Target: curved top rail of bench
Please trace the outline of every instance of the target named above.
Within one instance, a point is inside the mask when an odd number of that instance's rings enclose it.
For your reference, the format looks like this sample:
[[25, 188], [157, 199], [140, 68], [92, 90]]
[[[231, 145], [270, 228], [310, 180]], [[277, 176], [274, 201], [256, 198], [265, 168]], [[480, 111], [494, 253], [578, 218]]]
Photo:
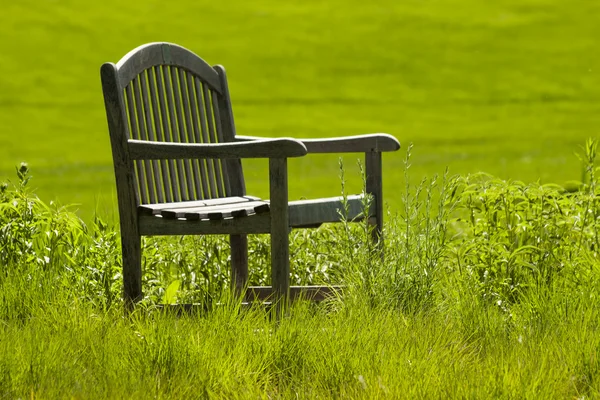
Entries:
[[176, 66], [187, 70], [196, 75], [206, 82], [211, 88], [220, 94], [224, 93], [222, 87], [218, 73], [207, 63], [201, 58], [189, 50], [176, 44], [164, 42], [155, 42], [140, 46], [132, 50], [123, 57], [116, 65], [118, 73], [120, 89], [124, 89], [138, 74], [151, 67], [163, 65]]

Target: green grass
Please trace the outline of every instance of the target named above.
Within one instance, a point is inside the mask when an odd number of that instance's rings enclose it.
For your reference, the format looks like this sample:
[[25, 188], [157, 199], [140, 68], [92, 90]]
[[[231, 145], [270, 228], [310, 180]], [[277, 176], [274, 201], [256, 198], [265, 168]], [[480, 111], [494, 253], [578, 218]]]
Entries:
[[[244, 310], [228, 293], [228, 246], [222, 237], [148, 238], [144, 240], [144, 299], [132, 314], [122, 314], [119, 231], [98, 219], [87, 225], [67, 210], [50, 207], [27, 190], [27, 169], [22, 167], [17, 186], [0, 185], [0, 392], [2, 398], [296, 398], [598, 398], [600, 394], [600, 343], [598, 297], [600, 293], [600, 274], [597, 251], [600, 241], [600, 186], [594, 164], [597, 144], [589, 140], [585, 146], [586, 183], [570, 194], [557, 186], [504, 181], [479, 175], [434, 177], [408, 187], [400, 194], [404, 208], [387, 219], [384, 263], [370, 242], [366, 224], [346, 224], [296, 231], [291, 235], [292, 281], [298, 284], [345, 284], [345, 294], [318, 305], [301, 302], [293, 304], [279, 321], [259, 306]], [[269, 274], [269, 238], [255, 235], [250, 238], [250, 284], [264, 284]], [[163, 302], [204, 302], [209, 310], [179, 317], [159, 311], [155, 305]]]
[[[0, 21], [3, 56], [0, 71], [0, 176], [11, 176], [14, 165], [25, 159], [35, 170], [34, 184], [42, 198], [80, 204], [83, 214], [90, 217], [95, 209], [106, 215], [114, 212], [114, 187], [110, 152], [99, 80], [99, 66], [106, 61], [116, 61], [132, 48], [148, 41], [173, 41], [192, 49], [209, 62], [225, 64], [229, 75], [238, 133], [263, 136], [329, 137], [369, 132], [391, 132], [405, 145], [414, 141], [417, 155], [413, 166], [415, 179], [449, 167], [456, 173], [484, 171], [503, 178], [560, 183], [580, 177], [577, 160], [570, 154], [585, 138], [596, 135], [600, 116], [596, 107], [600, 85], [598, 1], [586, 0], [573, 4], [557, 0], [506, 0], [483, 4], [473, 0], [387, 1], [370, 4], [362, 2], [231, 2], [185, 1], [172, 6], [159, 1], [47, 2], [21, 1], [3, 5]], [[317, 156], [291, 162], [291, 198], [337, 195], [337, 157]], [[400, 208], [401, 156], [394, 154], [385, 156], [386, 198], [394, 208]], [[267, 195], [265, 162], [247, 162], [246, 169], [249, 190], [259, 195]], [[353, 156], [348, 156], [345, 165], [353, 164]], [[358, 179], [350, 188], [361, 188]]]

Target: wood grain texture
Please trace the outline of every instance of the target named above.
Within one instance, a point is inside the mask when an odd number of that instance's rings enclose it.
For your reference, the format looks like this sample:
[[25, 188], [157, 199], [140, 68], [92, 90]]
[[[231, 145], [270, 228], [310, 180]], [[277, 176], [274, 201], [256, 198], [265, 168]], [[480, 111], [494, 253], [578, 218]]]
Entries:
[[[396, 138], [388, 134], [378, 133], [380, 134], [368, 134], [353, 136], [332, 138], [316, 139], [307, 139], [293, 138], [302, 142], [306, 147], [308, 153], [340, 153], [373, 151], [382, 152], [396, 151], [400, 148], [400, 144]], [[257, 140], [264, 140], [264, 138], [249, 136], [237, 136], [235, 141], [243, 142]]]
[[167, 143], [132, 139], [128, 141], [128, 150], [134, 160], [149, 159], [175, 159], [179, 160], [193, 158], [265, 158], [298, 157], [306, 154], [306, 148], [301, 142], [291, 139], [277, 139], [256, 141], [241, 143]]
[[[342, 197], [325, 198], [310, 200], [289, 201], [289, 222], [290, 226], [295, 228], [310, 227], [324, 223], [328, 223], [341, 222], [345, 219], [350, 222], [357, 222], [364, 219], [363, 200], [363, 195], [351, 195], [346, 198], [347, 210], [344, 204]], [[371, 210], [366, 210], [370, 217], [376, 211], [372, 207]]]
[[[156, 74], [161, 72], [155, 66], [147, 71], [148, 73], [149, 96], [153, 113], [152, 113], [154, 129], [154, 136], [150, 136], [150, 140], [162, 141], [163, 139], [161, 116], [161, 111], [159, 107], [158, 98], [160, 94], [159, 78]], [[172, 200], [170, 185], [168, 164], [164, 159], [159, 162], [160, 167], [155, 169], [157, 172], [160, 168], [160, 180], [156, 184], [159, 197], [159, 202], [168, 202]]]
[[[149, 91], [154, 90], [154, 86], [151, 83], [149, 77], [151, 77], [151, 70], [147, 70], [140, 74], [141, 96], [143, 101], [144, 119], [147, 131], [146, 136], [148, 140], [156, 140], [154, 121], [153, 117], [154, 111], [151, 101], [151, 97]], [[147, 164], [146, 170], [151, 170], [151, 177], [148, 178], [151, 182], [150, 186], [152, 187], [151, 194], [151, 202], [164, 202], [164, 199], [162, 185], [160, 181], [160, 171], [159, 162], [153, 159], [152, 162]]]
[[125, 112], [125, 106], [122, 91], [118, 84], [118, 74], [116, 66], [111, 63], [105, 63], [101, 68], [101, 78], [110, 137], [117, 189], [117, 197], [119, 210], [122, 245], [124, 292], [125, 303], [129, 306], [138, 301], [143, 297], [141, 281], [141, 240], [137, 220], [137, 207], [138, 201], [134, 188], [135, 182], [133, 162], [127, 151], [127, 118]]
[[[329, 287], [307, 287], [290, 289], [289, 230], [293, 227], [311, 227], [330, 222], [369, 220], [374, 226], [372, 239], [383, 245], [383, 229], [382, 152], [395, 151], [401, 147], [399, 141], [389, 134], [372, 134], [326, 139], [297, 139], [285, 138], [265, 139], [236, 135], [231, 103], [225, 70], [222, 66], [211, 67], [195, 54], [177, 45], [169, 43], [151, 43], [132, 50], [116, 64], [106, 63], [100, 68], [115, 170], [123, 249], [124, 298], [129, 306], [142, 298], [141, 273], [141, 235], [179, 235], [230, 234], [232, 272], [232, 287], [237, 295], [243, 293], [248, 281], [248, 234], [269, 233], [271, 237], [272, 287], [254, 288], [246, 293], [258, 301], [273, 300], [278, 306], [276, 310], [278, 318], [290, 297], [305, 296], [316, 301], [339, 292]], [[363, 195], [288, 202], [287, 158], [304, 156], [308, 153], [344, 153], [365, 152], [366, 190], [373, 198], [370, 210], [363, 210]], [[268, 158], [270, 201], [264, 201], [246, 194], [242, 163], [243, 158]]]
[[168, 66], [172, 65], [180, 67], [193, 72], [208, 84], [214, 90], [221, 93], [221, 86], [218, 76], [212, 67], [199, 57], [187, 49], [172, 43], [160, 42], [144, 44], [132, 50], [123, 57], [116, 65], [119, 72], [118, 83], [121, 90], [128, 85], [130, 81], [142, 71], [157, 65], [161, 65]]
[[[217, 97], [217, 102], [219, 113], [220, 123], [222, 131], [224, 142], [234, 142], [236, 134], [231, 103], [226, 74], [224, 67], [218, 65], [214, 67], [219, 77], [222, 89], [222, 95]], [[224, 161], [226, 163], [231, 191], [230, 195], [242, 196], [246, 194], [246, 190], [241, 159], [239, 158], [231, 158]]]
[[158, 213], [165, 218], [184, 218], [189, 220], [210, 219], [221, 219], [231, 217], [240, 217], [260, 213], [269, 212], [270, 208], [269, 203], [264, 201], [254, 201], [241, 203], [183, 208], [164, 208]]
[[150, 204], [142, 205], [138, 206], [138, 210], [141, 215], [147, 215], [160, 214], [161, 210], [167, 209], [194, 208], [208, 206], [232, 204], [259, 201], [262, 199], [254, 196], [233, 196], [220, 199], [209, 199], [193, 201], [168, 203]]
[[271, 228], [270, 224], [271, 220], [270, 213], [252, 215], [244, 218], [213, 220], [189, 221], [181, 219], [168, 219], [156, 216], [139, 215], [139, 233], [142, 235], [152, 235], [156, 236], [173, 235], [190, 235], [213, 234], [248, 234], [269, 233]]
[[383, 197], [382, 174], [382, 153], [373, 151], [365, 153], [366, 185], [366, 192], [372, 196], [372, 207], [374, 210], [375, 225], [372, 233], [372, 237], [375, 242], [380, 244], [382, 250], [383, 248]]
[[[162, 131], [162, 135], [158, 137], [159, 141], [163, 141], [167, 142], [172, 140], [171, 137], [169, 115], [168, 108], [166, 104], [167, 100], [165, 80], [169, 78], [168, 71], [166, 66], [159, 66], [155, 68], [155, 73], [157, 85], [157, 93], [158, 97]], [[167, 168], [166, 174], [163, 172], [163, 179], [169, 183], [164, 187], [167, 201], [181, 201], [181, 199], [177, 182], [175, 160], [169, 160], [164, 164]]]
[[288, 296], [290, 264], [289, 255], [289, 225], [288, 202], [288, 191], [287, 158], [271, 158], [269, 161], [269, 175], [270, 195], [271, 217], [270, 231], [271, 237], [271, 254], [272, 284], [276, 301], [283, 301], [283, 306]]
[[247, 285], [248, 281], [248, 240], [247, 235], [244, 234], [240, 235], [230, 235], [231, 257], [231, 276], [232, 288], [235, 295], [241, 295], [245, 286]]
[[[188, 131], [189, 127], [186, 120], [190, 118], [188, 114], [185, 105], [186, 91], [185, 84], [181, 83], [182, 69], [172, 66], [171, 69], [171, 76], [173, 88], [173, 97], [175, 100], [175, 114], [178, 130], [178, 141], [182, 143], [189, 143]], [[193, 182], [191, 160], [185, 159], [180, 161], [183, 165], [183, 169], [179, 170], [178, 174], [182, 179], [181, 193], [185, 193], [185, 197], [181, 196], [186, 200], [190, 200], [197, 199]]]

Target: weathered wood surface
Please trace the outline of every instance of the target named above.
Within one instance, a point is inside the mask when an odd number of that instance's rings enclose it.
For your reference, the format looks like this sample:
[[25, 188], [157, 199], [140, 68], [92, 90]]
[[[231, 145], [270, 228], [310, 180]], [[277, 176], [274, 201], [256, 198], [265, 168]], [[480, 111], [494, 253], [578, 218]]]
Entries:
[[287, 158], [271, 158], [269, 161], [269, 175], [271, 218], [270, 228], [271, 240], [271, 254], [272, 284], [274, 291], [275, 299], [280, 300], [287, 297], [289, 289], [289, 273], [290, 269], [289, 250], [289, 226]]
[[365, 157], [366, 187], [366, 192], [372, 196], [372, 209], [374, 210], [375, 224], [374, 228], [372, 231], [372, 237], [374, 241], [380, 244], [383, 250], [383, 198], [382, 175], [382, 154], [379, 152], [366, 152]]
[[[294, 227], [311, 227], [330, 222], [367, 220], [375, 225], [372, 238], [382, 244], [383, 206], [381, 152], [399, 150], [400, 144], [392, 135], [373, 134], [327, 139], [254, 138], [236, 135], [226, 74], [222, 66], [212, 67], [195, 54], [178, 45], [167, 43], [151, 43], [132, 50], [116, 64], [106, 63], [100, 68], [115, 171], [123, 248], [124, 296], [129, 305], [142, 299], [141, 274], [141, 235], [229, 234], [232, 250], [232, 285], [239, 294], [248, 282], [248, 249], [247, 234], [271, 233], [272, 293], [276, 301], [295, 296], [296, 290], [289, 287], [289, 230]], [[374, 197], [369, 210], [363, 210], [362, 195], [348, 196], [345, 209], [341, 197], [288, 202], [287, 158], [304, 156], [308, 153], [344, 153], [348, 152], [365, 152], [366, 178], [366, 192]], [[270, 201], [247, 196], [241, 162], [242, 158], [269, 158]]]
[[118, 89], [119, 72], [113, 63], [105, 63], [101, 69], [101, 78], [111, 144], [116, 181], [122, 243], [123, 271], [124, 297], [126, 303], [129, 308], [143, 297], [141, 279], [141, 240], [137, 217], [136, 207], [139, 202], [135, 190], [134, 164], [127, 151], [127, 137], [125, 133], [127, 129], [127, 120], [122, 91]]
[[[298, 227], [313, 226], [325, 223], [342, 222], [344, 219], [349, 222], [356, 222], [364, 219], [363, 195], [351, 195], [346, 198], [346, 208], [342, 197], [337, 197], [309, 200], [289, 201], [289, 223], [291, 227]], [[366, 210], [370, 216], [372, 210]]]
[[[336, 153], [359, 152], [368, 152], [366, 151], [383, 152], [395, 151], [400, 148], [400, 144], [396, 138], [388, 134], [378, 133], [344, 137], [316, 139], [305, 139], [293, 138], [305, 144], [308, 153]], [[250, 142], [258, 140], [263, 140], [267, 138], [248, 136], [238, 136], [234, 139], [239, 142]]]
[[132, 50], [123, 57], [116, 65], [119, 72], [119, 88], [122, 89], [142, 71], [157, 65], [166, 66], [177, 66], [193, 72], [209, 85], [211, 89], [215, 90], [220, 94], [222, 91], [218, 75], [211, 66], [199, 57], [190, 51], [176, 44], [159, 42], [155, 43], [149, 43], [138, 47]]
[[233, 196], [224, 198], [182, 202], [150, 204], [143, 204], [137, 207], [141, 214], [147, 215], [160, 214], [160, 211], [164, 209], [193, 208], [196, 207], [209, 206], [233, 204], [250, 202], [255, 201], [260, 201], [260, 198], [253, 196]]
[[141, 235], [152, 235], [156, 236], [167, 235], [191, 235], [214, 234], [247, 234], [270, 233], [271, 225], [271, 220], [270, 213], [259, 213], [240, 218], [227, 218], [216, 220], [210, 220], [210, 219], [195, 221], [183, 219], [170, 219], [159, 216], [154, 216], [140, 215], [138, 219], [139, 231]]
[[248, 239], [246, 234], [240, 234], [238, 235], [230, 235], [231, 257], [231, 284], [235, 295], [240, 295], [248, 281]]
[[135, 160], [147, 159], [177, 159], [200, 158], [267, 158], [298, 157], [303, 156], [307, 153], [306, 148], [301, 142], [291, 139], [272, 139], [249, 142], [231, 143], [171, 143], [134, 140], [128, 140], [128, 148], [131, 158]]
[[160, 215], [163, 217], [172, 219], [183, 218], [190, 221], [197, 220], [208, 219], [215, 220], [227, 218], [237, 218], [257, 214], [265, 213], [269, 211], [269, 202], [259, 201], [255, 202], [200, 207], [177, 209], [167, 209], [161, 210]]

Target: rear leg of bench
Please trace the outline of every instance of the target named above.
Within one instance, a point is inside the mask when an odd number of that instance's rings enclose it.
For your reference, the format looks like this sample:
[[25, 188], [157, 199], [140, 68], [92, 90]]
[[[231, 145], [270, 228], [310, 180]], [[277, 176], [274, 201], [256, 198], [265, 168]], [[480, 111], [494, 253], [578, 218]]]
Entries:
[[239, 235], [230, 235], [231, 257], [231, 283], [233, 292], [236, 296], [241, 294], [247, 283], [248, 279], [248, 240], [246, 234], [241, 234]]
[[142, 274], [141, 265], [141, 239], [140, 235], [132, 232], [127, 232], [122, 230], [122, 251], [123, 273], [123, 287], [125, 304], [127, 308], [133, 308], [134, 304], [142, 299], [143, 295], [142, 290], [142, 283], [141, 278]]

